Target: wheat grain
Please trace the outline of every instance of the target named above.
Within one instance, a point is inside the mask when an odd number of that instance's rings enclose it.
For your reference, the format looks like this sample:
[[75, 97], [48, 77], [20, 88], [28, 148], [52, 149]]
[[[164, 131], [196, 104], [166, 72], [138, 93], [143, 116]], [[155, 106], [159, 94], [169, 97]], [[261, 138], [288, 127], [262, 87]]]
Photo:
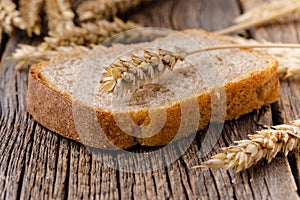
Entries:
[[37, 35], [40, 35], [41, 33], [41, 20], [40, 15], [44, 0], [21, 0], [19, 1], [20, 9], [19, 7], [20, 12], [25, 24], [26, 24], [26, 29], [27, 35], [31, 37], [33, 32], [34, 33]]
[[285, 0], [283, 1], [273, 1], [269, 3], [258, 6], [251, 9], [245, 13], [236, 18], [235, 21], [236, 24], [232, 26], [216, 32], [216, 34], [228, 34], [240, 30], [247, 29], [258, 26], [268, 23], [273, 23], [284, 22], [289, 21], [293, 19], [299, 19], [300, 11], [300, 0]]
[[142, 0], [89, 0], [81, 3], [78, 7], [76, 11], [80, 21], [92, 21], [102, 19], [110, 19], [110, 18], [115, 16], [120, 13], [124, 13], [128, 10], [139, 5]]
[[118, 96], [123, 96], [130, 91], [135, 89], [148, 82], [153, 81], [156, 77], [160, 77], [161, 74], [167, 69], [172, 70], [178, 60], [184, 60], [185, 56], [184, 51], [173, 52], [165, 50], [158, 48], [157, 52], [152, 52], [144, 49], [142, 56], [132, 55], [130, 60], [123, 60], [121, 59], [114, 63], [106, 67], [101, 79], [100, 83], [103, 84], [99, 91], [106, 92], [114, 92]]
[[49, 31], [54, 33], [58, 33], [63, 34], [64, 31], [71, 31], [74, 27], [74, 19], [75, 15], [71, 8], [71, 6], [70, 1], [66, 0], [45, 0], [45, 8], [47, 16], [48, 22]]
[[114, 21], [112, 22], [105, 20], [100, 20], [93, 23], [90, 22], [86, 23], [80, 25], [82, 26], [75, 26], [70, 30], [66, 30], [63, 32], [49, 32], [50, 37], [45, 37], [45, 42], [53, 46], [67, 46], [71, 44], [91, 46], [92, 45], [98, 44], [102, 42], [108, 38], [114, 35], [127, 30], [135, 28], [140, 27], [139, 25], [132, 22], [131, 21], [125, 22], [118, 18], [114, 18]]
[[0, 3], [0, 26], [3, 32], [7, 33], [8, 34], [12, 34], [12, 31], [13, 33], [15, 27], [22, 29], [24, 29], [26, 28], [24, 22], [20, 16], [20, 14], [18, 10], [16, 10], [16, 5], [10, 0], [1, 0]]
[[[257, 50], [264, 54], [267, 54], [272, 56], [278, 59], [279, 63], [279, 68], [278, 66], [277, 74], [283, 79], [294, 77], [300, 74], [300, 49], [294, 48], [293, 49], [287, 48], [259, 48]], [[263, 41], [262, 42], [252, 39], [246, 39], [241, 37], [235, 36], [223, 36], [224, 39], [229, 40], [234, 43], [244, 45], [254, 45], [258, 44], [265, 45], [272, 45], [276, 46], [276, 43], [274, 43]]]
[[238, 172], [248, 168], [255, 164], [264, 158], [269, 162], [281, 151], [285, 156], [291, 151], [300, 148], [300, 120], [296, 120], [291, 122], [291, 124], [285, 124], [273, 126], [256, 132], [257, 134], [249, 135], [249, 139], [239, 141], [235, 141], [235, 145], [230, 146], [228, 147], [222, 148], [223, 152], [216, 155], [207, 161], [203, 162], [201, 166], [196, 166], [193, 168], [204, 167], [215, 169], [225, 168], [226, 169], [234, 169]]

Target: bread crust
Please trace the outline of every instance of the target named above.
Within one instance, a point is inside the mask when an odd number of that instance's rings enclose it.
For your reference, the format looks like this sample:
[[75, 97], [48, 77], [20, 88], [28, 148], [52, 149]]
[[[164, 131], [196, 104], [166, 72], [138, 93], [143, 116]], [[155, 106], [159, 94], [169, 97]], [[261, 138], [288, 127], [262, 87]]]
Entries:
[[[176, 102], [163, 108], [166, 113], [166, 122], [164, 127], [158, 133], [151, 137], [135, 137], [128, 134], [119, 127], [115, 120], [115, 116], [110, 112], [90, 107], [79, 102], [74, 101], [71, 97], [61, 93], [54, 88], [45, 81], [40, 73], [40, 68], [49, 64], [45, 62], [31, 66], [29, 77], [27, 103], [27, 110], [34, 118], [37, 121], [45, 127], [63, 136], [92, 147], [111, 150], [120, 148], [125, 149], [138, 144], [149, 146], [154, 146], [165, 145], [172, 141], [184, 137], [197, 130], [201, 130], [209, 124], [211, 117], [211, 100], [209, 91], [197, 95], [181, 102]], [[277, 100], [279, 93], [279, 81], [276, 72], [278, 62], [267, 55], [269, 65], [264, 67], [262, 70], [254, 71], [248, 76], [234, 82], [230, 82], [224, 85], [226, 93], [226, 120], [237, 118], [242, 115], [262, 107], [263, 105], [272, 103]], [[189, 124], [192, 120], [193, 116], [187, 116], [183, 121], [181, 117], [181, 107], [188, 109], [193, 110], [192, 102], [196, 100], [199, 106], [200, 116], [196, 124]], [[149, 123], [149, 109], [143, 109], [136, 111], [131, 111], [130, 114], [135, 122], [137, 122], [141, 125]], [[121, 118], [128, 113], [116, 113]], [[179, 128], [186, 130], [178, 133]]]

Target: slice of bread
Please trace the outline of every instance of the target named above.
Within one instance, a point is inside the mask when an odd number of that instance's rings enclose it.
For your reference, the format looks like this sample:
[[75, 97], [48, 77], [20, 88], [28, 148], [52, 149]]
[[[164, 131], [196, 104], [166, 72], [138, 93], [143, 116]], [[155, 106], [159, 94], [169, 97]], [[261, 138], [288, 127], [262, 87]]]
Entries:
[[[107, 149], [127, 148], [139, 144], [149, 146], [167, 145], [172, 140], [181, 138], [206, 127], [212, 119], [212, 104], [220, 103], [212, 99], [210, 94], [218, 87], [223, 87], [226, 94], [224, 101], [226, 116], [222, 116], [222, 102], [213, 108], [220, 108], [220, 117], [214, 117], [219, 121], [233, 119], [276, 101], [279, 95], [279, 81], [276, 73], [277, 61], [272, 58], [247, 49], [237, 49], [217, 50], [186, 57], [189, 62], [181, 62], [176, 65], [173, 71], [167, 71], [153, 83], [146, 84], [139, 89], [129, 94], [129, 98], [117, 98], [114, 94], [100, 91], [101, 84], [100, 79], [105, 66], [109, 65], [122, 55], [126, 58], [129, 51], [134, 51], [138, 54], [139, 49], [150, 47], [159, 47], [170, 50], [174, 50], [175, 46], [183, 47], [192, 50], [207, 47], [223, 45], [227, 43], [216, 36], [201, 30], [185, 30], [180, 35], [176, 34], [157, 39], [149, 43], [122, 45], [111, 47], [95, 55], [77, 55], [54, 58], [49, 62], [40, 63], [31, 67], [29, 75], [27, 106], [28, 112], [41, 124], [47, 128], [63, 136], [92, 147]], [[214, 81], [221, 83], [221, 85], [213, 84]]]

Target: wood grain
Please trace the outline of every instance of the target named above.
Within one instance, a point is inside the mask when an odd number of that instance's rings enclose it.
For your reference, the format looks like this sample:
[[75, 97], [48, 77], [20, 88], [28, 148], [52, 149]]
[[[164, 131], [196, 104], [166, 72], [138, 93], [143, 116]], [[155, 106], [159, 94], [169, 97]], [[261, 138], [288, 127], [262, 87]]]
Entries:
[[[17, 71], [13, 67], [17, 64], [7, 59], [19, 44], [23, 42], [29, 43], [33, 42], [18, 32], [1, 45], [4, 50], [1, 60], [0, 78], [0, 199], [7, 199], [298, 199], [297, 188], [295, 182], [299, 185], [299, 179], [300, 159], [298, 154], [293, 154], [289, 160], [281, 155], [269, 164], [262, 162], [248, 170], [238, 173], [224, 170], [190, 169], [218, 151], [220, 147], [227, 146], [235, 140], [243, 139], [249, 134], [261, 128], [262, 124], [271, 124], [281, 116], [284, 121], [299, 118], [300, 104], [299, 80], [290, 80], [281, 84], [282, 96], [278, 104], [267, 106], [244, 116], [239, 119], [225, 123], [223, 131], [213, 151], [204, 158], [199, 152], [202, 136], [199, 132], [192, 144], [180, 158], [166, 167], [152, 172], [132, 173], [125, 171], [133, 163], [141, 163], [149, 164], [161, 161], [156, 157], [145, 156], [138, 160], [134, 157], [128, 157], [123, 153], [113, 155], [103, 152], [93, 153], [82, 145], [64, 138], [42, 127], [26, 112], [27, 70]], [[147, 26], [155, 26], [179, 30], [187, 28], [202, 28], [213, 31], [229, 26], [232, 22], [232, 18], [239, 15], [241, 9], [239, 2], [232, 0], [167, 0], [146, 3], [125, 17]], [[252, 30], [253, 37], [260, 39], [265, 38], [273, 41], [292, 42], [298, 42], [299, 33], [298, 24], [275, 26]], [[167, 160], [182, 151], [180, 142], [159, 154]], [[125, 166], [124, 171], [109, 167], [109, 163]], [[147, 150], [141, 147], [133, 150], [133, 152], [143, 152]], [[245, 10], [252, 6], [242, 1]], [[283, 112], [280, 116], [276, 115], [279, 109]]]
[[[300, 81], [296, 79], [290, 79], [292, 80], [281, 81], [280, 86], [281, 95], [278, 104], [273, 105], [272, 109], [273, 115], [275, 119], [275, 124], [283, 123], [287, 123], [291, 121], [291, 120], [300, 119], [300, 91], [299, 87], [300, 85]], [[290, 23], [277, 25], [267, 25], [263, 27], [259, 27], [251, 30], [251, 33], [253, 37], [259, 40], [264, 40], [273, 42], [292, 43], [299, 43], [299, 23], [295, 22]], [[298, 152], [294, 152], [289, 154], [288, 159], [290, 170], [294, 177], [297, 188], [299, 195], [300, 183], [299, 177], [300, 167], [300, 158]], [[263, 2], [270, 2], [266, 0], [264, 1], [254, 0], [256, 1], [248, 1], [244, 0], [242, 4], [244, 9], [247, 10], [253, 7], [258, 3]]]

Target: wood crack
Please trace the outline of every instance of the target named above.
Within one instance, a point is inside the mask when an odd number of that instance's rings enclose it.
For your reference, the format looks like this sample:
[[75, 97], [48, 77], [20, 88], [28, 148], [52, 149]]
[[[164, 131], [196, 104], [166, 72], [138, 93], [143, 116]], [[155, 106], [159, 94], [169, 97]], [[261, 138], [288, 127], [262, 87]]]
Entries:
[[67, 161], [66, 177], [64, 184], [64, 199], [69, 199], [69, 184], [70, 174], [71, 158], [71, 148], [69, 148], [68, 151], [67, 159], [68, 163]]
[[[206, 197], [205, 195], [205, 199], [206, 198], [210, 199], [209, 192], [210, 194], [210, 191], [206, 184], [204, 184], [205, 191], [207, 195]], [[206, 183], [204, 174], [203, 177], [204, 183]], [[204, 196], [203, 194], [202, 196], [203, 198]]]
[[[30, 162], [32, 150], [33, 148], [34, 134], [34, 130], [36, 130], [37, 124], [35, 121], [29, 118], [28, 120], [30, 120], [32, 125], [32, 126], [29, 125], [25, 132], [25, 133], [28, 138], [27, 141], [25, 138], [26, 145], [26, 149], [24, 161], [24, 166], [27, 166], [24, 168], [24, 175], [25, 177], [26, 168], [27, 167], [28, 167], [29, 162]], [[23, 194], [21, 193], [24, 188], [23, 187], [20, 191], [21, 198]], [[22, 187], [24, 184], [24, 178], [23, 176], [22, 183]]]
[[248, 180], [248, 182], [252, 197], [254, 200], [256, 199], [255, 196], [253, 186], [252, 188], [251, 177], [249, 171], [248, 170], [246, 171], [248, 178], [247, 182]]
[[209, 171], [209, 172], [211, 176], [212, 180], [213, 183], [216, 189], [218, 199], [221, 199], [219, 190], [218, 189], [217, 183], [215, 178], [214, 174], [210, 168]]
[[[233, 193], [232, 191], [233, 199], [236, 200], [237, 200], [236, 194], [236, 190], [235, 187], [232, 187], [232, 189]], [[226, 171], [227, 176], [228, 175], [231, 185], [233, 182], [233, 177], [232, 179], [231, 175], [229, 171]]]
[[[183, 175], [181, 170], [179, 171], [180, 175], [181, 179], [180, 178], [181, 182], [181, 183], [186, 200], [187, 199], [189, 199], [189, 194], [188, 196], [187, 188], [185, 186], [183, 179]], [[177, 161], [180, 162], [180, 160]]]
[[[57, 158], [56, 156], [55, 163], [55, 169], [56, 169], [54, 174], [54, 178], [53, 182], [56, 183], [57, 175], [57, 171], [59, 158], [60, 144], [60, 138], [58, 138], [56, 152]], [[54, 196], [55, 192], [55, 187], [53, 187], [52, 189], [52, 193]]]
[[122, 199], [121, 191], [120, 178], [120, 171], [118, 170], [116, 170], [116, 177], [117, 185], [118, 195], [118, 199]]
[[[152, 174], [151, 178], [153, 182], [154, 185], [156, 185], [156, 182], [154, 176]], [[155, 193], [157, 197], [158, 195], [157, 187], [154, 187]]]
[[268, 194], [268, 196], [272, 199], [271, 193], [267, 182], [265, 178], [263, 178], [264, 183], [266, 187]]
[[[192, 187], [191, 180], [189, 176], [189, 169], [186, 163], [182, 158], [181, 156], [179, 160], [179, 161], [182, 165], [185, 172], [186, 177], [187, 181], [186, 181], [191, 191]], [[180, 173], [182, 171], [181, 169]], [[189, 198], [191, 198], [190, 196]]]
[[[22, 199], [21, 197], [23, 186], [24, 179], [26, 167], [25, 163], [22, 167], [21, 172], [19, 176], [20, 176], [18, 183], [19, 183], [18, 186], [16, 199]], [[26, 159], [26, 154], [24, 159], [25, 161]]]
[[296, 157], [294, 152], [290, 152], [292, 153], [289, 153], [288, 158], [288, 162], [291, 168], [292, 173], [296, 183], [297, 187], [297, 192], [299, 196], [300, 194], [300, 181], [299, 170], [297, 166], [297, 162]]
[[174, 197], [173, 196], [172, 186], [171, 183], [170, 179], [168, 175], [168, 168], [164, 168], [165, 172], [167, 176], [166, 177], [167, 186], [170, 192], [170, 198]]
[[133, 196], [134, 192], [135, 178], [135, 176], [131, 176], [133, 177], [133, 184], [131, 188], [131, 192], [132, 196], [131, 194], [131, 200], [134, 200], [134, 194]]
[[15, 107], [16, 109], [16, 113], [19, 113], [20, 109], [20, 106], [18, 96], [19, 98], [18, 91], [19, 91], [18, 88], [18, 76], [15, 75], [15, 89], [14, 87], [15, 91], [15, 98], [14, 98], [16, 103]]
[[277, 125], [282, 124], [284, 123], [284, 119], [283, 118], [281, 115], [280, 107], [278, 102], [274, 102], [276, 103], [271, 104], [272, 117], [273, 125]]
[[9, 38], [5, 33], [2, 38], [2, 41], [0, 41], [0, 63], [2, 63], [2, 60], [4, 59], [2, 59], [4, 55], [3, 54], [6, 48]]
[[[12, 148], [6, 148], [4, 153], [5, 153], [6, 156], [7, 154], [6, 161], [8, 162], [12, 159], [11, 158], [14, 148], [13, 148], [15, 143], [17, 139], [16, 137], [13, 137], [15, 130], [14, 128], [13, 130], [10, 131], [12, 132], [6, 132], [2, 134], [7, 134], [9, 137], [9, 139], [8, 139], [6, 144], [8, 144], [4, 146], [9, 146]], [[7, 165], [4, 174], [7, 174], [9, 167], [9, 165]], [[0, 162], [2, 164], [4, 164], [3, 160], [5, 157], [3, 156]], [[10, 163], [6, 163], [8, 164]], [[10, 144], [12, 145], [9, 145]]]

